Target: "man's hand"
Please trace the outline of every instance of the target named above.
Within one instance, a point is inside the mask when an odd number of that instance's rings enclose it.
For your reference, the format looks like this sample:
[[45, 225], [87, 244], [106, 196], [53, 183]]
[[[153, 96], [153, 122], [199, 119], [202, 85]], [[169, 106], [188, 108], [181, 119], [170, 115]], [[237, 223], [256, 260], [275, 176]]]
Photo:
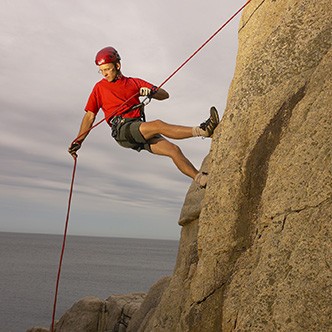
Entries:
[[77, 157], [77, 153], [76, 153], [81, 147], [82, 141], [74, 141], [74, 143], [73, 141], [68, 149], [68, 151], [73, 157]]
[[150, 89], [146, 87], [141, 87], [140, 90], [140, 96], [149, 96], [151, 93], [151, 89]]

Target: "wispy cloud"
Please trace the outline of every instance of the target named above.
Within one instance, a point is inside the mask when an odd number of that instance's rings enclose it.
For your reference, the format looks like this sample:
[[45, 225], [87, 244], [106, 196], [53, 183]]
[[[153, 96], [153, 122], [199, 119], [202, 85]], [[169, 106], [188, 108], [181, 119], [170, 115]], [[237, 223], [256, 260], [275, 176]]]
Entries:
[[[94, 2], [85, 0], [65, 2], [36, 0], [24, 1], [12, 0], [3, 2], [0, 14], [0, 103], [2, 111], [0, 125], [1, 173], [0, 177], [2, 222], [0, 230], [55, 232], [62, 228], [62, 216], [65, 210], [73, 161], [66, 151], [68, 145], [77, 134], [86, 101], [93, 86], [100, 78], [93, 61], [96, 51], [107, 45], [112, 45], [118, 49], [122, 56], [123, 73], [128, 76], [140, 77], [159, 85], [169, 75], [244, 2], [207, 0], [203, 2], [175, 1], [159, 2], [148, 0], [143, 5], [136, 1], [110, 3], [105, 0]], [[142, 227], [147, 237], [178, 237], [179, 229], [176, 223], [186, 191], [191, 181], [180, 174], [171, 161], [145, 152], [137, 153], [120, 147], [110, 138], [108, 126], [104, 123], [91, 132], [80, 152], [74, 196], [73, 216], [84, 220], [87, 215], [96, 215], [92, 223], [73, 224], [72, 233], [129, 236], [142, 236]], [[172, 96], [169, 100], [162, 102], [153, 101], [147, 108], [147, 119], [161, 118], [168, 122], [195, 126], [206, 119], [210, 105], [215, 104], [222, 112], [226, 102], [227, 92], [234, 68], [237, 40], [237, 19], [223, 33], [214, 40], [165, 86]], [[178, 142], [187, 156], [198, 167], [210, 148], [210, 141], [197, 139]], [[111, 232], [107, 223], [108, 214], [116, 215], [115, 229]], [[138, 223], [142, 226], [128, 227], [127, 219], [135, 218], [135, 214], [140, 216]], [[53, 224], [42, 222], [45, 218], [54, 219]], [[155, 229], [156, 224], [160, 232]]]

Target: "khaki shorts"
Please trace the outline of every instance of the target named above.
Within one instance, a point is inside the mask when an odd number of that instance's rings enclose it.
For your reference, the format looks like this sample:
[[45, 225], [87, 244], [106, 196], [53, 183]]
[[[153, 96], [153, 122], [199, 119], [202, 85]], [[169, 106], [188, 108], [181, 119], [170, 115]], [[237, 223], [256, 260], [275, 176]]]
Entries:
[[[113, 138], [117, 141], [117, 143], [123, 147], [133, 149], [137, 151], [146, 150], [152, 152], [150, 147], [150, 143], [144, 138], [139, 129], [140, 125], [144, 122], [139, 119], [135, 119], [125, 118], [117, 125], [112, 127], [112, 134]], [[161, 137], [159, 134], [154, 137]]]

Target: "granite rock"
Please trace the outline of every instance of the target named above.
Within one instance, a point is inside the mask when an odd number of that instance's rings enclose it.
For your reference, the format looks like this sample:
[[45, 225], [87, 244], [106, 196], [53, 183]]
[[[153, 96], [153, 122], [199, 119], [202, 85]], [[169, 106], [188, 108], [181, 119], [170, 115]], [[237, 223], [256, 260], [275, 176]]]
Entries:
[[32, 328], [27, 330], [26, 332], [49, 332], [49, 329], [48, 329], [41, 327], [34, 327]]
[[239, 27], [239, 44], [236, 68], [223, 118], [214, 134], [209, 155], [201, 167], [209, 170], [209, 181], [206, 189], [200, 190], [192, 183], [178, 221], [182, 228], [178, 254], [174, 274], [153, 286], [146, 297], [135, 295], [131, 298], [112, 297], [105, 301], [94, 298], [84, 299], [70, 310], [74, 315], [66, 320], [62, 317], [57, 326], [58, 332], [77, 331], [78, 324], [84, 322], [85, 326], [81, 331], [117, 331], [162, 332], [213, 332], [218, 331], [259, 332], [304, 332], [311, 331], [332, 332], [332, 272], [332, 160], [331, 156], [332, 138], [332, 118], [331, 114], [332, 96], [332, 19], [331, 0], [252, 0], [243, 13]]
[[210, 152], [209, 183], [203, 197], [198, 197], [193, 208], [184, 207], [180, 222], [183, 226], [177, 264], [174, 274], [155, 311], [143, 331], [251, 331], [332, 331], [331, 278], [332, 162], [331, 158], [332, 128], [331, 106], [332, 100], [331, 2], [327, 0], [252, 0], [243, 13], [239, 28], [239, 48], [236, 68], [223, 118], [214, 135]]

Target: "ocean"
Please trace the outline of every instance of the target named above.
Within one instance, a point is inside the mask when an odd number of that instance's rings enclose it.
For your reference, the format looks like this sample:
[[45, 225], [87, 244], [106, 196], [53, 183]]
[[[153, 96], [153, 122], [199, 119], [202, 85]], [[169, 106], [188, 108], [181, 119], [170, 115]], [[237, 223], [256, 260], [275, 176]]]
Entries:
[[[163, 276], [171, 275], [174, 269], [178, 247], [178, 241], [166, 240], [161, 240], [68, 236], [61, 274], [57, 305], [56, 320], [78, 300], [86, 296], [96, 296], [104, 300], [112, 294], [125, 294], [133, 292], [147, 292], [150, 287]], [[0, 232], [0, 286], [1, 291], [0, 302], [0, 332], [25, 332], [29, 327], [38, 326], [49, 327], [51, 322], [56, 278], [62, 241], [62, 235], [52, 235], [9, 233]]]

